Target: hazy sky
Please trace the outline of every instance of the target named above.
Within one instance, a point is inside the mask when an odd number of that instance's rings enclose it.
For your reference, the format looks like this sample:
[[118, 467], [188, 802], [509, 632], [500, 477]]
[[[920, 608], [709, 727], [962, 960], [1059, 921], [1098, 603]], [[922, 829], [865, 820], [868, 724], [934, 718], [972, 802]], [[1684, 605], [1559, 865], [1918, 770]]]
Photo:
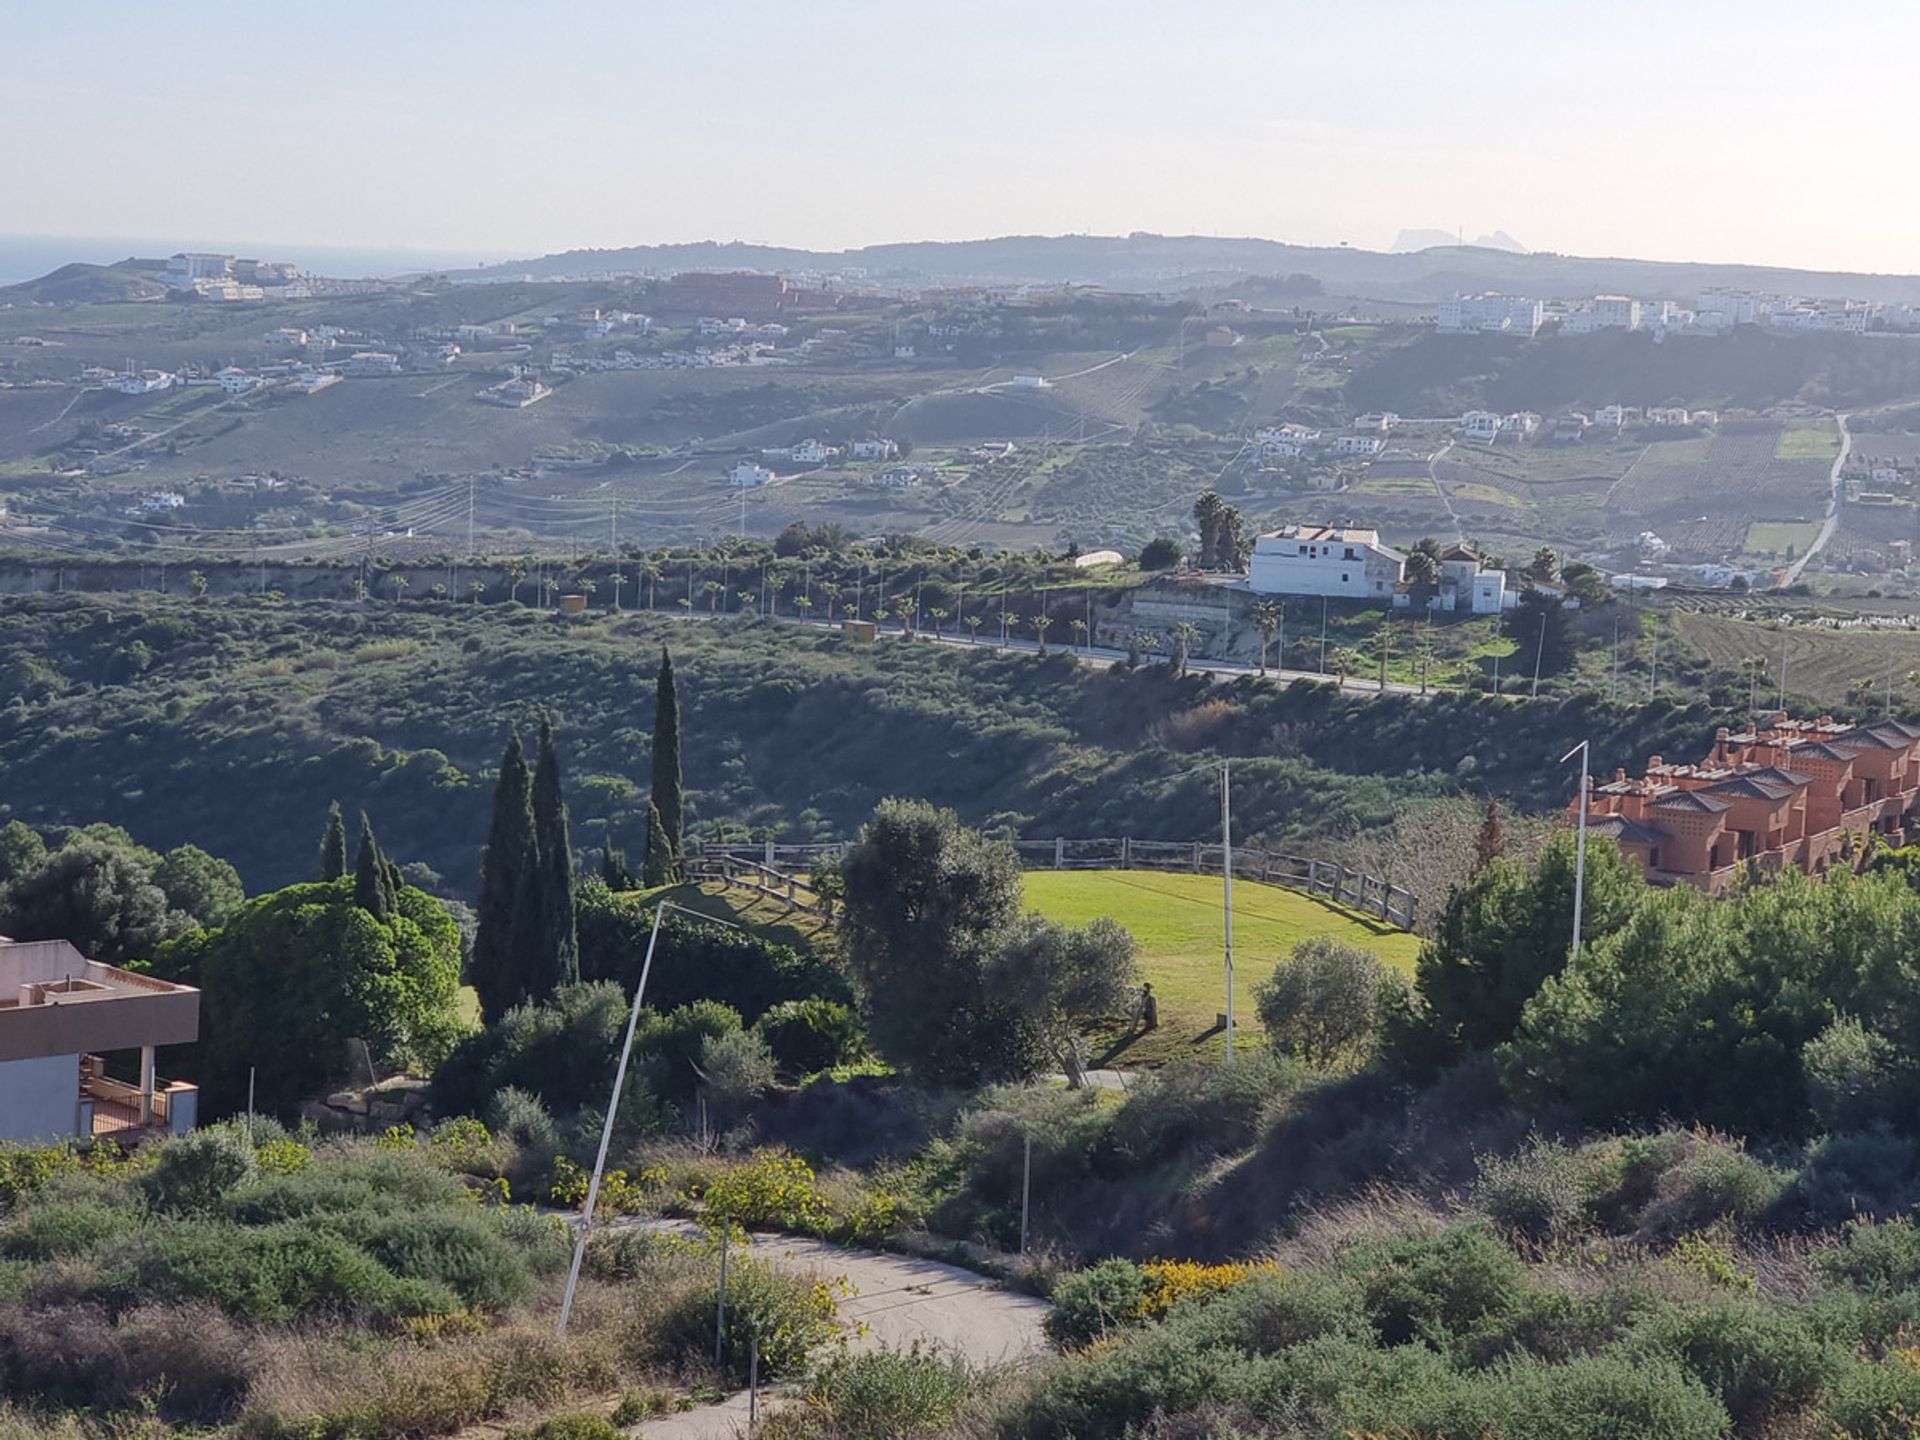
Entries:
[[1401, 226], [1511, 232], [1530, 247], [1577, 253], [1749, 261], [1864, 270], [1920, 271], [1920, 193], [1912, 183], [1914, 118], [1903, 62], [1920, 50], [1920, 8], [1910, 0], [1497, 3], [1493, 0], [942, 0], [625, 0], [324, 0], [323, 4], [0, 0], [0, 233], [246, 239], [524, 255], [568, 248], [714, 238], [835, 248], [876, 241], [1075, 231], [1231, 234], [1385, 248]]

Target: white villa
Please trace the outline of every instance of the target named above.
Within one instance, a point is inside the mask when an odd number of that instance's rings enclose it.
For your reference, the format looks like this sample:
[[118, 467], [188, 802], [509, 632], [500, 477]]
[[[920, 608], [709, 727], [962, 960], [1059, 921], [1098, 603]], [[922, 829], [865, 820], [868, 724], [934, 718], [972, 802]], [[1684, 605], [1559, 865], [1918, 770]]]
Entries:
[[1249, 586], [1256, 593], [1389, 600], [1404, 576], [1405, 556], [1381, 544], [1376, 529], [1351, 527], [1290, 525], [1257, 537], [1250, 563]]

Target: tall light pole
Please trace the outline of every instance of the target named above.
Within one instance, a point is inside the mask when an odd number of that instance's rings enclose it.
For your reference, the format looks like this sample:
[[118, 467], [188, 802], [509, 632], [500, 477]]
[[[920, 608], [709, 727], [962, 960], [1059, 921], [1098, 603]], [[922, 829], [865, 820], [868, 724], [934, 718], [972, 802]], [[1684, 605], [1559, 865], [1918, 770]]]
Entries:
[[1576, 849], [1576, 876], [1570, 960], [1577, 959], [1581, 945], [1585, 856], [1588, 812], [1588, 789], [1590, 741], [1584, 740], [1562, 757], [1560, 764], [1565, 764], [1577, 752], [1581, 758], [1581, 765], [1578, 800], [1579, 805], [1578, 830]]
[[1225, 965], [1226, 999], [1225, 1017], [1226, 1061], [1232, 1063], [1234, 1043], [1233, 887], [1230, 788], [1230, 762], [1222, 760], [1221, 769], [1221, 800], [1225, 925]]
[[662, 900], [657, 907], [621, 1050], [595, 1162], [581, 1216], [576, 1231], [576, 1241], [565, 1291], [556, 1329], [557, 1334], [564, 1335], [569, 1322], [616, 1118], [617, 1108], [622, 1091], [657, 943], [666, 911], [676, 910], [698, 920], [739, 929], [743, 927]]

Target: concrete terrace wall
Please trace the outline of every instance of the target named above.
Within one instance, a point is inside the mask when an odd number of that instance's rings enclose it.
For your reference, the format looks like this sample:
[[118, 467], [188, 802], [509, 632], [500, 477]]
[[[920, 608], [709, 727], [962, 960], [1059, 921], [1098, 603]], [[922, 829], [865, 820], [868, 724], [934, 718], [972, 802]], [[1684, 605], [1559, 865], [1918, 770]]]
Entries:
[[[209, 595], [256, 595], [263, 591], [278, 591], [292, 600], [353, 600], [362, 572], [359, 565], [259, 564], [204, 562], [112, 561], [78, 560], [67, 561], [0, 559], [0, 596], [54, 593], [86, 593], [161, 592], [184, 597], [188, 592], [189, 574], [196, 570], [207, 578]], [[378, 598], [390, 598], [393, 574], [407, 577], [406, 598], [415, 600], [431, 595], [434, 584], [449, 584], [449, 599], [470, 600], [469, 583], [478, 579], [487, 585], [484, 601], [506, 600], [510, 583], [503, 569], [492, 565], [454, 567], [451, 584], [447, 566], [402, 564], [369, 572], [369, 582]], [[520, 599], [530, 602], [536, 593], [530, 577], [520, 586]]]

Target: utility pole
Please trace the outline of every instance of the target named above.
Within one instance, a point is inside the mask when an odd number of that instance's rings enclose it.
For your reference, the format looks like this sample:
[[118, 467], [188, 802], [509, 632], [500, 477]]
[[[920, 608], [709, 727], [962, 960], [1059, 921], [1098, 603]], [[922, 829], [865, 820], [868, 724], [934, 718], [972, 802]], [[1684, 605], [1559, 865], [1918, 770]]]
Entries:
[[1650, 703], [1657, 694], [1658, 634], [1657, 628], [1654, 633], [1651, 651], [1648, 698]]
[[[581, 1216], [577, 1224], [572, 1260], [555, 1332], [563, 1337], [568, 1325], [600, 1187], [646, 989], [663, 920], [668, 910], [678, 910], [698, 920], [708, 918], [664, 900], [657, 905], [624, 1037], [597, 1154]], [[727, 1233], [723, 1229], [721, 1298], [724, 1305], [724, 1273]], [[735, 929], [743, 928], [729, 921], [716, 919], [711, 922]]]
[[470, 476], [469, 483], [467, 526], [467, 553], [470, 565], [475, 557], [475, 478]]
[[1544, 637], [1546, 626], [1546, 619], [1543, 611], [1536, 651], [1536, 662], [1534, 667], [1532, 685], [1531, 697], [1537, 700], [1538, 696], [1544, 647]]
[[1234, 969], [1233, 946], [1233, 886], [1230, 787], [1230, 762], [1223, 760], [1221, 766], [1221, 796], [1225, 930], [1225, 975], [1226, 983], [1225, 1034], [1227, 1063], [1232, 1063], [1234, 1048]]
[[618, 501], [617, 494], [610, 495], [610, 554], [617, 557], [618, 553], [617, 526], [617, 509]]
[[1328, 607], [1327, 598], [1323, 596], [1323, 610], [1320, 640], [1319, 673], [1324, 676], [1326, 671], [1327, 627]]
[[1562, 765], [1576, 753], [1582, 756], [1578, 798], [1579, 807], [1578, 834], [1576, 846], [1576, 878], [1570, 959], [1577, 960], [1582, 936], [1582, 924], [1585, 851], [1586, 847], [1590, 750], [1590, 740], [1584, 740], [1562, 757]]

